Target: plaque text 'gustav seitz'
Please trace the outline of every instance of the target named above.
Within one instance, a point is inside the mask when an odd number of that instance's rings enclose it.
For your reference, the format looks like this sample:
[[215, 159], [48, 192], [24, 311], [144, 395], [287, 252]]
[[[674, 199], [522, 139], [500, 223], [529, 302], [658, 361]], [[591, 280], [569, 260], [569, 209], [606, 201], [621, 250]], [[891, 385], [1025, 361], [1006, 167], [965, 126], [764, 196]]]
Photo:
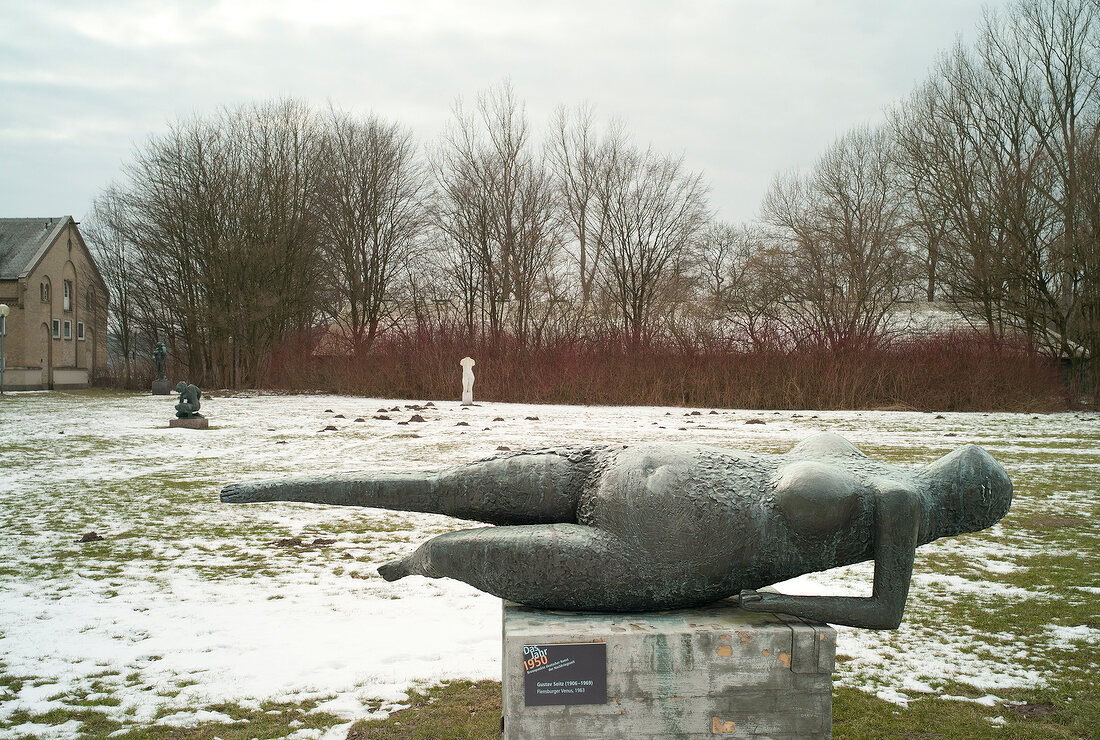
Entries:
[[562, 705], [569, 704], [602, 704], [606, 702], [606, 643], [586, 643], [580, 644], [523, 645], [524, 687], [525, 705], [530, 706]]

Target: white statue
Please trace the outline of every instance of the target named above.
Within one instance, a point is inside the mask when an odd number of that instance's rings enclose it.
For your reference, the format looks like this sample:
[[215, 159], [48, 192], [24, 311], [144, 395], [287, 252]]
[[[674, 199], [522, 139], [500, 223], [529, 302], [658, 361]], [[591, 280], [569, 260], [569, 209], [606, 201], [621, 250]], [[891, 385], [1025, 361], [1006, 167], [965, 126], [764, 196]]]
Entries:
[[472, 396], [474, 380], [474, 375], [472, 369], [476, 362], [470, 357], [465, 357], [460, 362], [463, 368], [462, 381], [462, 406], [468, 406], [473, 405], [473, 396]]

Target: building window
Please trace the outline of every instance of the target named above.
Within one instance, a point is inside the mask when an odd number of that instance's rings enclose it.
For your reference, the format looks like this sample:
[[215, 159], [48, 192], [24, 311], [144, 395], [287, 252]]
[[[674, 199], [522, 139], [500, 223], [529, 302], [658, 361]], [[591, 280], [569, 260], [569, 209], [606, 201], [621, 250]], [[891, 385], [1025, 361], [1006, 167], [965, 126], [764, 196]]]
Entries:
[[41, 302], [48, 303], [50, 299], [49, 290], [49, 284], [43, 281], [40, 285], [40, 298]]
[[52, 333], [54, 339], [60, 339], [61, 335], [61, 323], [59, 319], [52, 319]]
[[77, 338], [80, 342], [85, 340], [85, 323], [81, 321], [77, 323]]
[[65, 320], [63, 323], [63, 327], [64, 339], [68, 340], [72, 340], [72, 322], [69, 320]]
[[72, 281], [66, 280], [63, 283], [63, 310], [66, 312], [71, 312], [72, 308]]

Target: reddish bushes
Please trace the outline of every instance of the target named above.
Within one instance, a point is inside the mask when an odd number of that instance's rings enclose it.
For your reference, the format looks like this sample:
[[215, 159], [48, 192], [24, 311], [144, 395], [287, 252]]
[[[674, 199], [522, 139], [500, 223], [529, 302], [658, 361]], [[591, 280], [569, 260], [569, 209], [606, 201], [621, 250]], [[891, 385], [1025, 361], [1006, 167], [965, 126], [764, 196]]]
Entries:
[[381, 336], [369, 353], [361, 356], [314, 356], [308, 339], [286, 343], [274, 353], [264, 378], [264, 386], [292, 390], [314, 390], [370, 396], [423, 399], [460, 398], [460, 359], [468, 354], [477, 360], [475, 399], [541, 403], [656, 405], [741, 408], [858, 408], [909, 407], [926, 410], [1054, 410], [1068, 406], [1067, 392], [1055, 365], [1024, 344], [990, 340], [974, 333], [958, 332], [902, 340], [869, 350], [835, 352], [816, 347], [791, 350], [738, 351], [720, 346], [651, 343], [635, 348], [619, 336], [601, 335], [524, 344], [510, 336], [470, 338], [451, 325], [421, 325], [410, 331]]

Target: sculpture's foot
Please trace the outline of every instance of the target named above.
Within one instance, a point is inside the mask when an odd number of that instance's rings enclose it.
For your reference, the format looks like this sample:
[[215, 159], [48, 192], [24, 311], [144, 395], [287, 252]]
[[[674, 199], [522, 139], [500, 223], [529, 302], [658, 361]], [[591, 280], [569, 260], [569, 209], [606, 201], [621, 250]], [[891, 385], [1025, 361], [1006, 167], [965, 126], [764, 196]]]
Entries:
[[387, 581], [396, 581], [411, 574], [406, 563], [408, 558], [403, 558], [398, 560], [389, 562], [382, 565], [378, 568], [378, 573]]
[[395, 581], [410, 575], [420, 575], [436, 579], [442, 575], [451, 575], [437, 573], [433, 567], [431, 557], [433, 539], [423, 544], [414, 552], [402, 558], [386, 563], [379, 567], [378, 572], [386, 581]]

